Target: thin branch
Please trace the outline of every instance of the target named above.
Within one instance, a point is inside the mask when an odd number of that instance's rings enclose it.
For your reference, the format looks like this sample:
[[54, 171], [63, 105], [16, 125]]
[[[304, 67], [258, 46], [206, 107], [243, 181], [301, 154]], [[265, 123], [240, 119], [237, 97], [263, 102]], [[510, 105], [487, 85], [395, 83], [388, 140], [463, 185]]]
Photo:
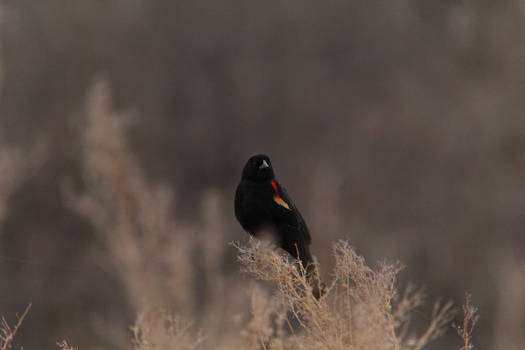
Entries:
[[463, 347], [459, 350], [470, 350], [474, 348], [473, 344], [471, 343], [473, 330], [480, 316], [477, 313], [478, 309], [471, 304], [471, 294], [467, 293], [465, 295], [465, 303], [462, 308], [463, 312], [463, 324], [462, 326], [454, 324], [453, 326], [456, 330], [458, 334], [463, 340]]
[[28, 313], [32, 305], [30, 302], [23, 313], [20, 317], [17, 314], [17, 322], [13, 330], [3, 316], [1, 320], [0, 330], [1, 334], [0, 335], [0, 350], [5, 350], [10, 349], [15, 336], [21, 326], [24, 319]]

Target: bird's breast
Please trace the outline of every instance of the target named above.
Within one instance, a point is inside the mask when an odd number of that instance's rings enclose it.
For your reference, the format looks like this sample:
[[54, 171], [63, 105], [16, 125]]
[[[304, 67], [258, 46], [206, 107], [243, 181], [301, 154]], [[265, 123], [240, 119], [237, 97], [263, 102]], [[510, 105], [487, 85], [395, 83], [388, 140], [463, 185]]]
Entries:
[[238, 219], [245, 228], [247, 230], [251, 232], [258, 230], [260, 227], [267, 226], [271, 221], [271, 216], [268, 205], [272, 203], [273, 191], [263, 184], [246, 182], [241, 182], [238, 191], [240, 198], [236, 202], [236, 215]]

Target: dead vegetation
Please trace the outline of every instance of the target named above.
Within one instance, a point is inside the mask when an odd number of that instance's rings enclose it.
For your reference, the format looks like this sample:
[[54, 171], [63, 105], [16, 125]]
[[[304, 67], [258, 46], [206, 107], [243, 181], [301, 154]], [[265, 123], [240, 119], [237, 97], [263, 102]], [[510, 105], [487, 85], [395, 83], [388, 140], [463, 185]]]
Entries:
[[[422, 304], [423, 294], [409, 285], [402, 294], [396, 288], [396, 277], [402, 266], [398, 263], [381, 262], [374, 269], [345, 241], [336, 241], [331, 249], [335, 264], [324, 297], [318, 300], [310, 292], [311, 286], [300, 266], [277, 250], [253, 239], [246, 245], [234, 243], [242, 269], [263, 283], [226, 275], [219, 267], [224, 255], [225, 238], [218, 212], [221, 199], [211, 191], [204, 200], [202, 227], [189, 227], [173, 219], [173, 192], [166, 186], [152, 186], [146, 179], [129, 148], [126, 138], [126, 129], [133, 118], [112, 110], [108, 86], [103, 80], [93, 84], [87, 99], [85, 123], [82, 127], [82, 152], [85, 188], [81, 193], [64, 184], [64, 198], [71, 208], [84, 216], [107, 246], [108, 253], [99, 257], [110, 257], [116, 273], [123, 282], [130, 301], [138, 317], [128, 334], [136, 350], [179, 349], [301, 349], [308, 350], [335, 349], [419, 350], [442, 334], [449, 325], [454, 313], [451, 303], [436, 304], [428, 326], [419, 337], [411, 333], [410, 326], [413, 310]], [[471, 334], [476, 321], [475, 311], [467, 297], [464, 324], [457, 328], [465, 344], [463, 350], [472, 349]], [[13, 329], [4, 324], [3, 350], [8, 348], [28, 309], [26, 310]], [[193, 294], [193, 285], [205, 281], [210, 294], [200, 298]], [[65, 340], [56, 344], [63, 350], [74, 350]], [[97, 326], [109, 331], [114, 325], [109, 323]], [[197, 235], [203, 239], [189, 239], [189, 233]], [[197, 318], [195, 311], [199, 306], [203, 309]], [[107, 334], [127, 334], [121, 330]], [[122, 339], [114, 341], [122, 344]]]
[[12, 326], [8, 323], [4, 316], [0, 321], [0, 350], [6, 350], [11, 348], [14, 338], [21, 326], [31, 307], [31, 304], [28, 304], [21, 316], [16, 315], [17, 319], [16, 323]]
[[156, 350], [171, 349], [192, 350], [197, 349], [204, 339], [200, 334], [195, 334], [192, 328], [192, 323], [177, 315], [171, 314], [160, 308], [155, 310], [148, 310], [148, 312], [139, 314], [135, 323], [131, 328], [133, 336], [133, 343], [137, 350]]
[[458, 334], [462, 339], [464, 346], [459, 350], [470, 350], [474, 348], [472, 341], [472, 333], [476, 324], [479, 319], [478, 311], [476, 307], [471, 304], [471, 294], [466, 293], [465, 298], [465, 302], [463, 306], [462, 305], [463, 317], [462, 324], [458, 325], [455, 324], [453, 325], [456, 330]]
[[[259, 342], [267, 348], [274, 348], [271, 344], [294, 344], [289, 348], [321, 349], [421, 349], [427, 344], [438, 337], [449, 324], [454, 314], [451, 303], [436, 304], [429, 326], [421, 336], [409, 336], [402, 330], [406, 328], [410, 319], [410, 312], [422, 302], [422, 293], [410, 290], [393, 302], [398, 293], [395, 284], [396, 276], [401, 268], [400, 264], [381, 262], [377, 269], [371, 269], [346, 241], [337, 241], [333, 247], [333, 255], [336, 262], [331, 282], [324, 297], [319, 300], [315, 299], [310, 291], [310, 286], [304, 274], [285, 256], [258, 241], [252, 240], [248, 246], [236, 244], [243, 269], [260, 280], [269, 282], [277, 287], [277, 297], [283, 310], [274, 310], [276, 320], [289, 312], [299, 325], [298, 329], [287, 329], [293, 335], [290, 340], [288, 335], [283, 339], [268, 338], [269, 325], [261, 326]], [[267, 308], [251, 308], [260, 311], [262, 315], [255, 314], [254, 319], [269, 320]], [[282, 327], [291, 327], [289, 322], [283, 322]]]

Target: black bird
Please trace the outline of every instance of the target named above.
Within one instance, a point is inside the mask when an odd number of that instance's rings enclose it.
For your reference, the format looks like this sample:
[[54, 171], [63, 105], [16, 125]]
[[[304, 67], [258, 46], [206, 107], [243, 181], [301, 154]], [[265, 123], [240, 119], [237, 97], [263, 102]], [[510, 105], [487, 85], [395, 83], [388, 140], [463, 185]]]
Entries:
[[[263, 154], [251, 156], [247, 162], [242, 173], [241, 181], [237, 188], [235, 198], [235, 216], [245, 231], [256, 237], [260, 237], [263, 232], [270, 232], [275, 235], [274, 240], [277, 245], [299, 260], [305, 269], [310, 280], [315, 275], [315, 269], [309, 247], [311, 243], [311, 237], [304, 219], [284, 188], [277, 182], [269, 157]], [[319, 286], [320, 281], [316, 281], [312, 286], [314, 295], [320, 297]]]

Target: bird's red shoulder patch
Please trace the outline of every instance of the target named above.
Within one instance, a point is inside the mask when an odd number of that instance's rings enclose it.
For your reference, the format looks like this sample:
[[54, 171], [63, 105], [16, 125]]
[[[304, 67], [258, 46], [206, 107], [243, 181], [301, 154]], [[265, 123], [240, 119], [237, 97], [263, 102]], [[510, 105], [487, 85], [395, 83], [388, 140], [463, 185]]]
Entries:
[[273, 180], [272, 179], [271, 184], [274, 190], [274, 194], [273, 198], [274, 202], [283, 207], [289, 210], [290, 210], [290, 208], [288, 204], [283, 200], [279, 193], [278, 187], [275, 181]]

